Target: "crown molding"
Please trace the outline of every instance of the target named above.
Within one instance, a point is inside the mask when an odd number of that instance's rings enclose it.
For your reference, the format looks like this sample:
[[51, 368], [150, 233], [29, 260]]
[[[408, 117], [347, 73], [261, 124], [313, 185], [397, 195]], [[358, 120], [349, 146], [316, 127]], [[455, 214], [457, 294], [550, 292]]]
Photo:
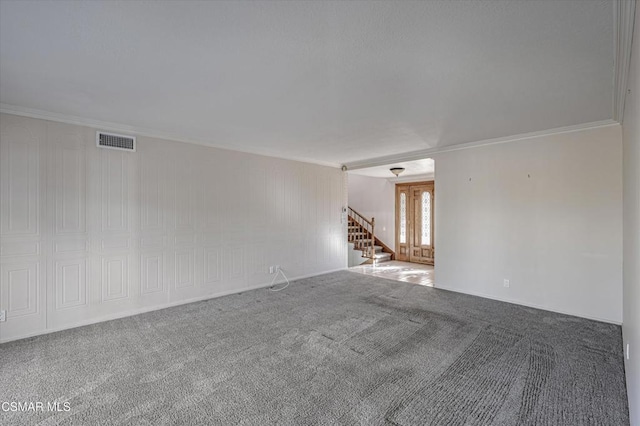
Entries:
[[448, 146], [408, 152], [354, 162], [342, 165], [334, 163], [318, 161], [306, 158], [279, 155], [265, 150], [249, 151], [210, 142], [185, 138], [174, 134], [154, 131], [150, 129], [70, 115], [0, 103], [0, 113], [10, 114], [20, 116], [93, 128], [105, 131], [115, 132], [192, 144], [244, 153], [312, 164], [334, 168], [344, 166], [349, 170], [353, 170], [407, 161], [422, 159], [441, 153], [484, 146], [512, 142], [544, 136], [573, 132], [615, 125], [620, 124], [613, 120], [606, 120], [510, 136]]
[[620, 125], [615, 120], [605, 120], [558, 128], [509, 136], [453, 145], [403, 153], [344, 164], [347, 170], [354, 170], [383, 165], [389, 165], [400, 162], [411, 161], [428, 158], [442, 153], [499, 144], [509, 143], [541, 137], [582, 131], [592, 129], [601, 128]]
[[197, 140], [166, 132], [160, 132], [141, 127], [91, 119], [77, 116], [57, 113], [36, 109], [23, 107], [0, 103], [0, 113], [4, 113], [14, 115], [38, 119], [93, 128], [99, 130], [129, 134], [133, 136], [141, 136], [146, 137], [199, 145], [207, 147], [275, 158], [312, 164], [334, 168], [340, 168], [341, 164], [313, 160], [313, 159], [289, 156], [284, 156], [265, 150], [245, 150], [230, 146], [209, 141]]
[[614, 33], [615, 51], [614, 68], [614, 94], [613, 119], [618, 122], [622, 122], [624, 115], [625, 99], [628, 87], [628, 78], [630, 64], [635, 14], [636, 0], [615, 0], [614, 5]]

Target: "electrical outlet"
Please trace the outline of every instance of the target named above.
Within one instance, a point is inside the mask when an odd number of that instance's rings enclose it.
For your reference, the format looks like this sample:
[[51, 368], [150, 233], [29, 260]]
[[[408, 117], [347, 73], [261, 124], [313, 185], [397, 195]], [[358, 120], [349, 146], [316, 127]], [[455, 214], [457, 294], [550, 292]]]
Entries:
[[6, 320], [6, 311], [4, 310], [0, 310], [0, 322], [5, 322]]
[[626, 345], [626, 359], [629, 360], [630, 360], [630, 345], [628, 342]]
[[280, 265], [272, 265], [274, 266], [269, 266], [269, 274], [274, 274], [279, 272], [280, 270]]
[[505, 288], [509, 288], [510, 286], [510, 281], [508, 279], [504, 279], [503, 285]]

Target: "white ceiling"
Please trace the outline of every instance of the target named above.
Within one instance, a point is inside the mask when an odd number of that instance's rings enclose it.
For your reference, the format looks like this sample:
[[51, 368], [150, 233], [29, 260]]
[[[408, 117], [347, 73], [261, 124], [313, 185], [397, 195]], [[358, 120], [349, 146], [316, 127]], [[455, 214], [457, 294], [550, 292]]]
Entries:
[[4, 107], [21, 107], [113, 123], [233, 149], [336, 165], [372, 158], [609, 119], [613, 111], [614, 45], [613, 1], [485, 0], [481, 1], [357, 2], [288, 2], [0, 1], [0, 101]]
[[396, 176], [390, 171], [390, 168], [395, 167], [401, 167], [406, 169], [397, 177], [401, 179], [412, 176], [434, 176], [434, 160], [430, 158], [417, 160], [400, 162], [387, 165], [377, 166], [365, 168], [349, 171], [350, 174], [355, 174], [364, 176], [396, 180]]

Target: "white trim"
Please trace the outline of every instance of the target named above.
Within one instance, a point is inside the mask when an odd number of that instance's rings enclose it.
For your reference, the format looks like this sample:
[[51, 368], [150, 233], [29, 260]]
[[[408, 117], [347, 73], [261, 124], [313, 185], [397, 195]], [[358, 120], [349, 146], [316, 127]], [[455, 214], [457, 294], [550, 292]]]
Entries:
[[341, 168], [340, 164], [292, 156], [286, 156], [263, 149], [249, 150], [204, 140], [196, 140], [179, 136], [175, 134], [152, 130], [146, 128], [90, 119], [82, 117], [11, 105], [10, 104], [0, 103], [0, 113], [3, 113], [81, 126], [96, 129], [100, 129], [106, 132], [115, 132], [128, 133], [134, 135], [192, 144], [238, 152], [312, 164], [334, 168]]
[[618, 122], [622, 122], [624, 115], [625, 100], [628, 87], [628, 77], [630, 64], [634, 24], [636, 0], [615, 0], [614, 5], [614, 52], [615, 56], [614, 61], [614, 88], [613, 119]]
[[550, 309], [549, 307], [530, 303], [525, 303], [521, 301], [489, 295], [483, 293], [477, 292], [464, 291], [453, 287], [439, 285], [436, 283], [433, 288], [479, 297], [522, 306], [533, 308], [540, 310], [578, 317], [601, 322], [617, 325], [622, 325], [622, 322], [604, 318], [594, 317], [575, 312], [555, 309]]
[[354, 170], [377, 166], [386, 165], [401, 162], [418, 160], [432, 157], [437, 154], [454, 151], [498, 144], [509, 143], [546, 136], [575, 132], [618, 125], [618, 121], [610, 120], [605, 120], [558, 128], [509, 136], [447, 146], [433, 148], [376, 158], [345, 164], [348, 170]]
[[[220, 292], [188, 299], [156, 305], [152, 307], [146, 307], [108, 315], [93, 319], [80, 321], [60, 327], [52, 328], [4, 339], [0, 339], [0, 344], [6, 343], [27, 338], [39, 336], [70, 329], [94, 324], [141, 314], [187, 304], [245, 292], [264, 288], [271, 287], [271, 282], [239, 289], [227, 290]], [[327, 274], [348, 269], [344, 267], [326, 271], [298, 276], [290, 279], [290, 281], [294, 281]], [[281, 284], [278, 280], [274, 285]]]

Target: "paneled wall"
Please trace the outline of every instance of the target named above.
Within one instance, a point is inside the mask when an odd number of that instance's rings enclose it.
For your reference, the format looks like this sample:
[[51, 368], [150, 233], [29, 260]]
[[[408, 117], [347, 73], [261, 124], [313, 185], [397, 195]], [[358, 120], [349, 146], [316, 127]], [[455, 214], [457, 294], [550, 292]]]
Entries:
[[338, 169], [138, 136], [137, 153], [96, 148], [95, 129], [3, 114], [0, 118], [0, 309], [7, 310], [7, 322], [0, 322], [0, 342], [262, 286], [270, 283], [269, 265], [279, 264], [290, 278], [312, 275], [347, 267], [345, 224], [341, 223], [341, 210], [346, 198], [343, 173]]

